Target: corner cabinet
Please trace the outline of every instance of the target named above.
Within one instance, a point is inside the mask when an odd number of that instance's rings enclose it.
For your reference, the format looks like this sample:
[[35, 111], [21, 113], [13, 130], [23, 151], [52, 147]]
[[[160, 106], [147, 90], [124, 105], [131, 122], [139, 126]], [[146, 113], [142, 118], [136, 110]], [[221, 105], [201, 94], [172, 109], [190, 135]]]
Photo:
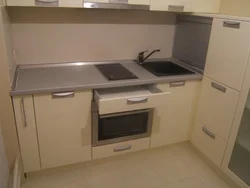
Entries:
[[166, 11], [185, 12], [191, 12], [210, 13], [217, 13], [219, 12], [220, 0], [151, 0], [150, 5], [150, 10], [157, 11]]
[[41, 95], [34, 95], [34, 101], [37, 124], [37, 130], [41, 160], [41, 167], [44, 169], [76, 163], [91, 160], [91, 111], [92, 91], [86, 91], [84, 92], [77, 92], [57, 93]]
[[167, 103], [155, 109], [154, 119], [153, 122], [150, 147], [152, 148], [180, 142], [190, 140], [190, 137], [192, 129], [195, 113], [200, 87], [200, 81], [181, 81], [179, 82], [172, 82], [165, 84], [158, 84], [157, 87], [163, 91], [170, 92], [169, 99]]

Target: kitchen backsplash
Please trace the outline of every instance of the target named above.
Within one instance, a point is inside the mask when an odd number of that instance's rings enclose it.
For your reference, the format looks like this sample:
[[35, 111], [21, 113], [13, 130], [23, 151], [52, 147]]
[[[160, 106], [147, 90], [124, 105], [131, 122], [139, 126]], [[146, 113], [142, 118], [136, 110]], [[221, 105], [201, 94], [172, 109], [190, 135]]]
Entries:
[[160, 48], [161, 52], [153, 56], [163, 58], [172, 56], [172, 49], [176, 19], [176, 15], [172, 13], [160, 12], [121, 10], [99, 10], [77, 9], [38, 8], [12, 8], [8, 11], [12, 22], [12, 31], [14, 47], [16, 51], [16, 64], [32, 64], [79, 61], [88, 61], [118, 59], [132, 59], [136, 57], [138, 52], [145, 50], [151, 50]]

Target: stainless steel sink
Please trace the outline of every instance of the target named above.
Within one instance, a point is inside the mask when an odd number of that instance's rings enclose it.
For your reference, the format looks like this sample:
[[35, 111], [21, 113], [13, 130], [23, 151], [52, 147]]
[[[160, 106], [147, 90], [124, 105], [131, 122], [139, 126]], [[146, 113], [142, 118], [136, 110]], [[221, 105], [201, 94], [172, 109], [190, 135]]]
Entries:
[[195, 73], [174, 63], [170, 61], [158, 61], [160, 62], [154, 61], [156, 62], [146, 62], [141, 65], [144, 68], [155, 75], [156, 76], [160, 77], [165, 76], [173, 76], [180, 75], [195, 74]]

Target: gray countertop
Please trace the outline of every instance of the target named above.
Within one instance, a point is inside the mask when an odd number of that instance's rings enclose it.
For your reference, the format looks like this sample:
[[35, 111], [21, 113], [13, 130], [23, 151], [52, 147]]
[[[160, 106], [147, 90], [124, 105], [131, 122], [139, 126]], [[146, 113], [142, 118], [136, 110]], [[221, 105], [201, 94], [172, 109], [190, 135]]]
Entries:
[[[108, 62], [74, 63], [62, 64], [42, 66], [20, 66], [17, 71], [12, 91], [10, 92], [12, 96], [33, 94], [37, 94], [57, 92], [75, 91], [79, 90], [94, 89], [107, 88], [123, 86], [128, 86], [149, 84], [169, 82], [173, 81], [192, 80], [198, 80], [202, 79], [202, 75], [198, 73], [189, 75], [158, 77], [149, 72], [131, 60], [129, 61], [113, 61], [109, 63], [120, 63], [138, 77], [138, 79], [129, 80], [109, 81], [104, 77], [94, 65], [95, 64], [106, 63]], [[176, 63], [194, 71], [191, 67], [188, 67], [180, 62], [177, 61]]]

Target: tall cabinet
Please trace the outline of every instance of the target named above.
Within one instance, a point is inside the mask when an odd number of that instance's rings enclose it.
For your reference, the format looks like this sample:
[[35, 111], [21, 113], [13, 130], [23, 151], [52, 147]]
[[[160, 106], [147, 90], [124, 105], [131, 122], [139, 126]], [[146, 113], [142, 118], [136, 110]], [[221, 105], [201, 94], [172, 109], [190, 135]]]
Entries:
[[250, 65], [248, 65], [245, 78], [243, 84], [242, 89], [240, 93], [238, 106], [236, 112], [231, 131], [229, 138], [228, 145], [222, 165], [222, 170], [242, 188], [249, 188], [250, 184], [250, 126]]
[[250, 39], [247, 34], [250, 33], [250, 23], [244, 21], [215, 18], [213, 21], [212, 29], [204, 74], [198, 106], [194, 130], [192, 135], [191, 142], [209, 159], [220, 168], [222, 163], [227, 145], [229, 141], [229, 137], [235, 115], [240, 93], [242, 89], [242, 85], [249, 57], [250, 49]]

